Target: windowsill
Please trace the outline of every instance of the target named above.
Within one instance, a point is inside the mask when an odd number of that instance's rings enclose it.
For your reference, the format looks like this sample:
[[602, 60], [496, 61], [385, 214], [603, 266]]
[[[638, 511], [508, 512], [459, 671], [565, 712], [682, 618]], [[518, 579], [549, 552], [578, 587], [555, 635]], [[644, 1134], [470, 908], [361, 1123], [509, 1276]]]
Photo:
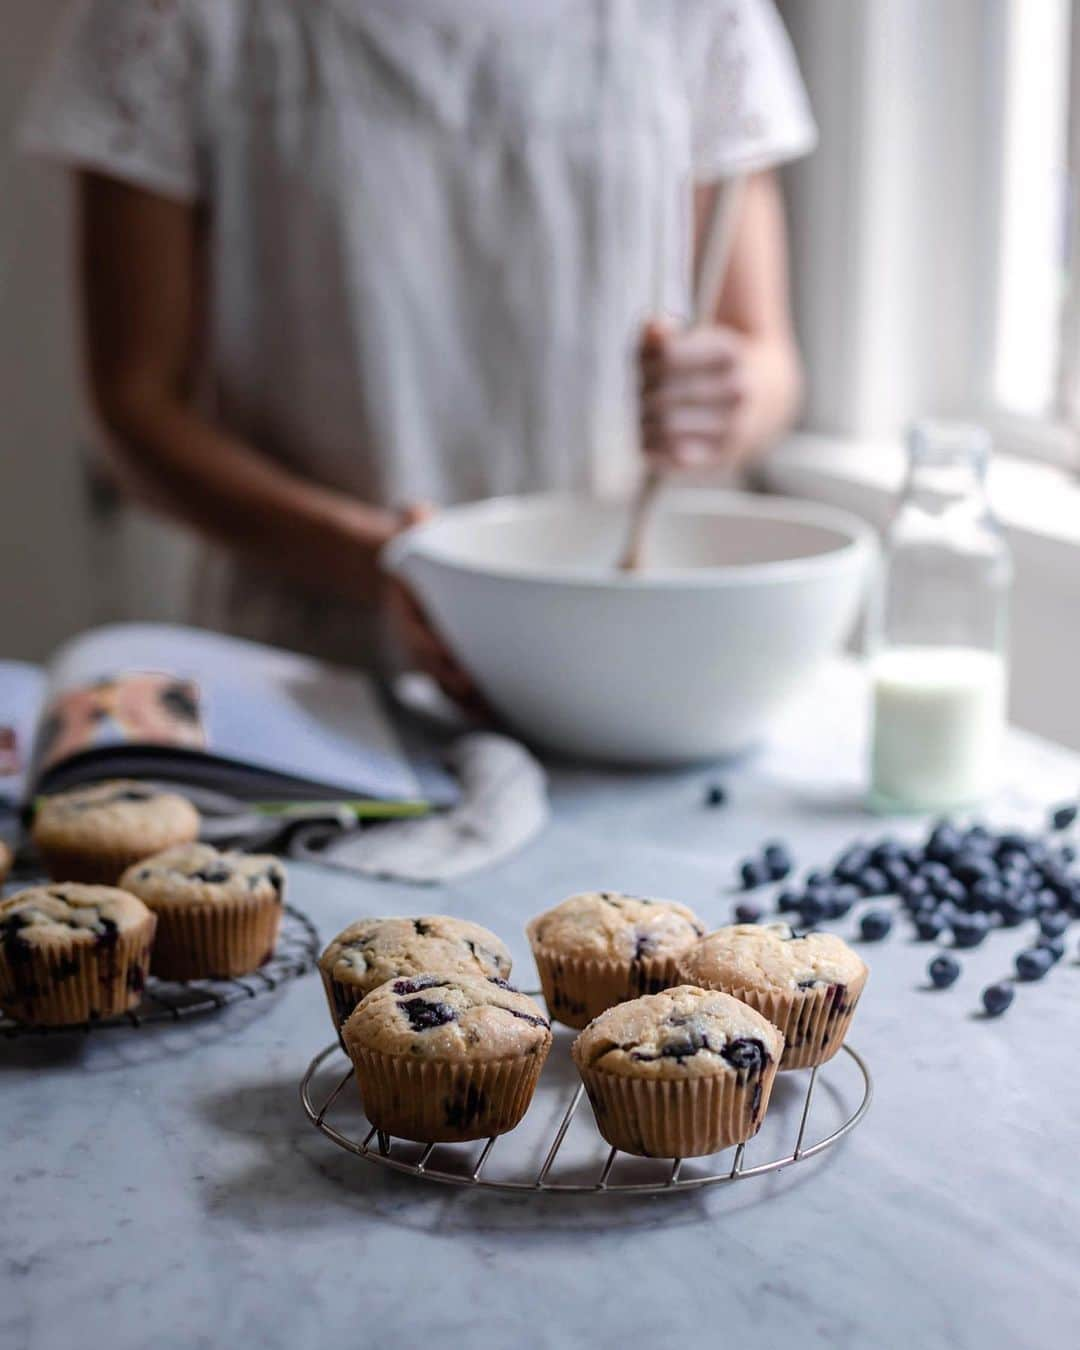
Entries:
[[[825, 501], [852, 510], [879, 525], [884, 524], [902, 482], [905, 461], [902, 448], [897, 443], [869, 442], [798, 432], [769, 454], [761, 469], [765, 484], [772, 490]], [[1053, 569], [1068, 569], [1068, 581], [1080, 586], [1080, 480], [1054, 466], [1000, 453], [991, 462], [990, 495], [995, 512], [1006, 527], [1014, 549]]]

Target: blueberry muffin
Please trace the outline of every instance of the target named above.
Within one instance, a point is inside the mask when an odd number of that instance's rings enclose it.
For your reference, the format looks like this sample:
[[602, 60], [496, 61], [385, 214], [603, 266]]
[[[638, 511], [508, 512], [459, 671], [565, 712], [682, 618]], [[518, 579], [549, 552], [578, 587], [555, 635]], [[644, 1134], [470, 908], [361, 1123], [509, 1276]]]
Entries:
[[390, 1135], [417, 1141], [455, 1142], [496, 1136], [514, 1128], [525, 1114], [552, 1041], [550, 1026], [537, 1004], [502, 981], [456, 974], [429, 973], [392, 980], [366, 996], [341, 1028], [343, 1043], [354, 1065], [365, 1112], [371, 1123]]
[[737, 925], [717, 929], [689, 950], [679, 964], [684, 982], [729, 993], [756, 1009], [784, 1032], [785, 1048], [780, 1070], [817, 1066], [829, 1060], [843, 1043], [868, 976], [866, 964], [838, 935], [816, 932], [800, 937], [785, 923]]
[[10, 873], [14, 859], [12, 849], [2, 840], [0, 840], [0, 888], [5, 883]]
[[156, 918], [139, 899], [121, 890], [72, 882], [23, 889], [0, 904], [0, 1006], [6, 1014], [33, 1026], [76, 1024], [121, 1014], [138, 1004], [148, 971]]
[[549, 1011], [554, 1019], [578, 1030], [610, 1006], [644, 994], [657, 992], [678, 982], [678, 958], [704, 935], [704, 928], [691, 910], [676, 902], [633, 897], [614, 892], [576, 894], [530, 922], [527, 931]]
[[753, 1137], [763, 1120], [784, 1046], [783, 1035], [758, 1012], [728, 995], [689, 986], [680, 986], [622, 1003], [599, 1016], [576, 1039], [571, 1051], [588, 1093], [600, 1133], [616, 1149], [643, 1156], [695, 1157], [717, 1152]]
[[197, 810], [185, 798], [141, 782], [118, 780], [45, 797], [35, 815], [31, 833], [49, 875], [57, 880], [70, 880], [115, 885], [124, 870], [134, 862], [177, 844], [196, 840], [201, 823]]
[[451, 974], [507, 979], [511, 970], [511, 955], [500, 939], [484, 927], [465, 920], [439, 915], [428, 915], [415, 918], [369, 918], [356, 921], [335, 937], [320, 957], [319, 966], [334, 1026], [338, 1029], [365, 995], [391, 979], [434, 971]]
[[168, 980], [239, 976], [256, 969], [272, 957], [280, 923], [285, 886], [285, 868], [273, 856], [223, 852], [204, 843], [183, 844], [142, 860], [124, 871], [120, 885], [141, 899], [158, 917], [154, 962], [155, 975]]

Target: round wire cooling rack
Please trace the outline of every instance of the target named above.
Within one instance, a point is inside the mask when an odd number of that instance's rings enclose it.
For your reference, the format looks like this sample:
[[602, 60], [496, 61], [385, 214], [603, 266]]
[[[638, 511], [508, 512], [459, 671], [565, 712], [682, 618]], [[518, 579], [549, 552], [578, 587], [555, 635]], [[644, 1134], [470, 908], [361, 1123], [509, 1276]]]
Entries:
[[[837, 1143], [862, 1121], [871, 1103], [874, 1082], [862, 1056], [849, 1046], [824, 1066], [778, 1075], [762, 1130], [754, 1139], [722, 1154], [702, 1159], [642, 1159], [611, 1149], [597, 1131], [580, 1082], [575, 1087], [541, 1079], [531, 1110], [515, 1131], [471, 1144], [419, 1144], [385, 1136], [364, 1117], [357, 1092], [341, 1095], [353, 1076], [352, 1066], [334, 1078], [328, 1091], [314, 1091], [324, 1065], [334, 1056], [346, 1057], [337, 1041], [314, 1056], [300, 1084], [300, 1101], [310, 1122], [339, 1147], [367, 1161], [415, 1177], [444, 1184], [516, 1192], [637, 1195], [691, 1191], [771, 1173], [817, 1156]], [[827, 1093], [833, 1118], [827, 1131], [815, 1137], [811, 1122], [814, 1103]], [[340, 1128], [329, 1120], [331, 1113], [343, 1115]], [[758, 1153], [772, 1155], [757, 1161]]]
[[120, 1027], [142, 1027], [149, 1024], [180, 1021], [195, 1016], [215, 1012], [235, 1003], [254, 999], [273, 992], [284, 983], [304, 975], [314, 968], [321, 947], [317, 930], [306, 914], [286, 903], [273, 956], [261, 967], [246, 976], [185, 981], [165, 981], [150, 975], [138, 1007], [118, 1015], [80, 1024], [39, 1027], [20, 1023], [0, 1013], [0, 1036], [8, 1038], [95, 1031]]

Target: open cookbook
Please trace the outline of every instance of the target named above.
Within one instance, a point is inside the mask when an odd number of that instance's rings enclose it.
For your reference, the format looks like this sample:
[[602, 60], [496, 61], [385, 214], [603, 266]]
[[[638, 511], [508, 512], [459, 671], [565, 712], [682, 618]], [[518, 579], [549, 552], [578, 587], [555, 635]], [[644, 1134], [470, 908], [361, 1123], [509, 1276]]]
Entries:
[[247, 802], [347, 801], [359, 816], [410, 815], [453, 800], [453, 783], [433, 761], [409, 753], [390, 719], [377, 684], [364, 673], [332, 666], [292, 653], [195, 629], [163, 624], [118, 624], [90, 631], [66, 643], [44, 667], [0, 660], [0, 794], [12, 805], [31, 801], [35, 796], [107, 778], [134, 777], [220, 792]]

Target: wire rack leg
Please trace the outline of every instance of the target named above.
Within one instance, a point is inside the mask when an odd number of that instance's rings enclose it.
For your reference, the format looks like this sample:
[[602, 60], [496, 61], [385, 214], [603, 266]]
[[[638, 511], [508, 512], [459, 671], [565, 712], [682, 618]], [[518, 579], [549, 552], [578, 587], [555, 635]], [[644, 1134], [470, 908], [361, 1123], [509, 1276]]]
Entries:
[[565, 1112], [556, 1135], [534, 1183], [537, 1188], [542, 1188], [557, 1154], [564, 1140], [574, 1115], [579, 1105], [584, 1092], [584, 1084], [579, 1084]]
[[797, 1140], [793, 1155], [793, 1160], [798, 1161], [802, 1153], [803, 1144], [815, 1088], [818, 1071], [818, 1065], [812, 1069], [808, 1086]]

